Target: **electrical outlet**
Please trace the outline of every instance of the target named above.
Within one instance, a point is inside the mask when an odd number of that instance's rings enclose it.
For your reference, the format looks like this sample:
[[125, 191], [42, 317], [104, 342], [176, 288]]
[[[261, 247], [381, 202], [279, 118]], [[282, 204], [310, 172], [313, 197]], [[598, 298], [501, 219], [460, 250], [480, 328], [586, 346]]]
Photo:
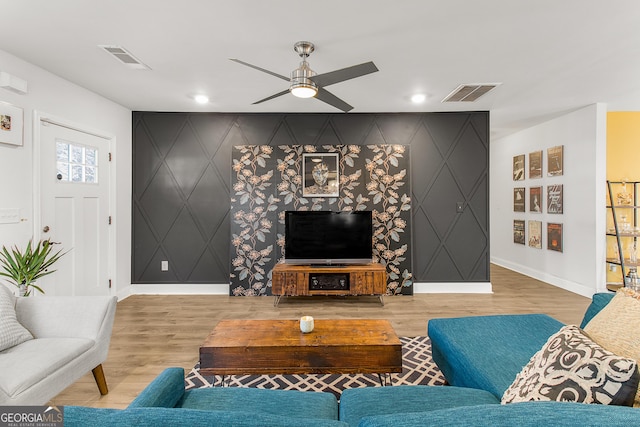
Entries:
[[162, 261], [161, 262], [161, 271], [168, 271], [169, 269], [168, 261], [164, 260]]

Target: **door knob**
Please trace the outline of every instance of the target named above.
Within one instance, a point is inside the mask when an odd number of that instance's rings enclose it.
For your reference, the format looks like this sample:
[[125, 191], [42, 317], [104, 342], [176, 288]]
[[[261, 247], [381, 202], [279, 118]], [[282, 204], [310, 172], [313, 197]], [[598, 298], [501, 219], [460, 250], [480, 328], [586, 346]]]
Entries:
[[42, 231], [45, 233], [49, 232], [50, 231], [50, 227], [48, 226], [44, 226]]

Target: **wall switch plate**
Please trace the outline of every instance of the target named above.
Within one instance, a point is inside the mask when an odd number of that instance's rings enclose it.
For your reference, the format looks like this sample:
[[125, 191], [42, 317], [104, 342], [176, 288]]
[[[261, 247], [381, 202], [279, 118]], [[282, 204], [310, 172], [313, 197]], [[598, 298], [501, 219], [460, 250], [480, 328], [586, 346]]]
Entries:
[[168, 271], [169, 268], [168, 261], [164, 260], [165, 261], [161, 261], [161, 271]]
[[0, 210], [0, 224], [20, 223], [20, 209], [16, 208], [4, 208]]
[[456, 202], [456, 212], [458, 213], [462, 213], [464, 210], [464, 202]]

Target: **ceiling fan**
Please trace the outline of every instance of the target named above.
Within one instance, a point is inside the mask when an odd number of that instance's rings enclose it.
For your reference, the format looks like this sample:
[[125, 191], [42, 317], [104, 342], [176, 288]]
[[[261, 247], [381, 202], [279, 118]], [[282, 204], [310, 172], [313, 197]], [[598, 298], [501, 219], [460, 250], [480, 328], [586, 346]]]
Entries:
[[316, 74], [309, 66], [307, 59], [314, 50], [314, 44], [306, 41], [300, 41], [294, 44], [294, 49], [299, 55], [303, 59], [298, 68], [292, 71], [290, 78], [237, 59], [230, 59], [233, 61], [290, 82], [290, 85], [288, 89], [275, 94], [255, 102], [252, 104], [258, 104], [273, 99], [291, 92], [295, 96], [303, 98], [307, 98], [314, 97], [345, 112], [352, 111], [353, 107], [341, 99], [337, 97], [325, 89], [325, 87], [334, 84], [379, 71], [373, 62], [369, 62], [321, 74]]

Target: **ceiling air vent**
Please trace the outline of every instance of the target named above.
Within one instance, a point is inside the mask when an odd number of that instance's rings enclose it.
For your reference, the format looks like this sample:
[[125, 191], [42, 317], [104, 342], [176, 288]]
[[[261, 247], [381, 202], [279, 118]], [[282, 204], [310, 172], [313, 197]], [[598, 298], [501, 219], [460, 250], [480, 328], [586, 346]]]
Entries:
[[124, 48], [120, 46], [108, 45], [99, 45], [99, 47], [106, 51], [119, 61], [128, 67], [135, 69], [143, 69], [148, 70], [151, 68], [139, 60], [137, 58]]
[[499, 83], [486, 83], [482, 84], [463, 84], [459, 86], [440, 102], [471, 102], [475, 101], [480, 97], [501, 84]]

